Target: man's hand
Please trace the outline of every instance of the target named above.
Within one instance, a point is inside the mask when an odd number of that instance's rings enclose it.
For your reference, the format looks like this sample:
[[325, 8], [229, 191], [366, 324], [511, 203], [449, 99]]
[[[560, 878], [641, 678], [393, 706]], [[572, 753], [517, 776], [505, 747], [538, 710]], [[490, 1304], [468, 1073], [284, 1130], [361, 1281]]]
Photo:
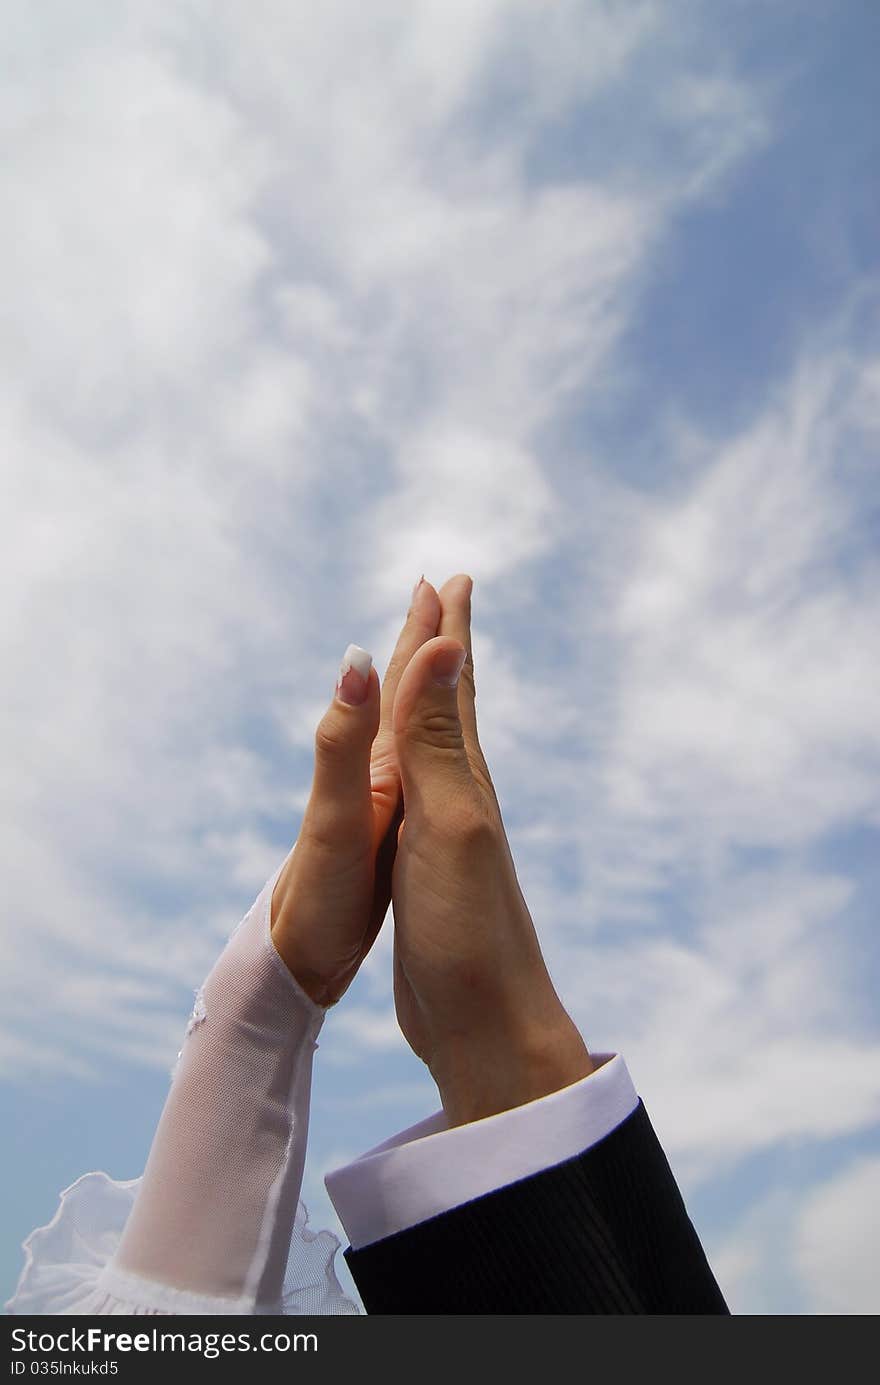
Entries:
[[393, 728], [405, 807], [391, 879], [395, 929], [395, 1003], [403, 1035], [433, 1073], [450, 1125], [461, 1124], [534, 1100], [589, 1075], [594, 1067], [584, 1042], [560, 1002], [546, 968], [530, 914], [519, 886], [496, 795], [477, 736], [474, 675], [470, 633], [471, 578], [460, 573], [441, 586], [438, 635], [419, 644], [400, 678], [393, 706]]
[[437, 631], [441, 608], [436, 590], [424, 580], [417, 587], [380, 691], [378, 676], [367, 653], [354, 646], [352, 652], [369, 670], [365, 681], [355, 667], [350, 667], [316, 730], [314, 780], [297, 841], [276, 882], [271, 905], [271, 930], [275, 947], [302, 988], [319, 1006], [334, 1004], [346, 990], [378, 934], [391, 898], [391, 873], [403, 809], [391, 717], [397, 686], [412, 654]]

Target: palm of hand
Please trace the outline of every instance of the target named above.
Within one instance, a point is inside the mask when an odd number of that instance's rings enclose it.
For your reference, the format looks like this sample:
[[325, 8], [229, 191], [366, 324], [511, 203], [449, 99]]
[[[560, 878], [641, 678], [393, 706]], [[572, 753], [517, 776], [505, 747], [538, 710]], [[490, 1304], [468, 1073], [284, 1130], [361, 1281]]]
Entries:
[[498, 1006], [512, 964], [535, 933], [518, 885], [503, 830], [492, 814], [494, 806], [475, 793], [471, 805], [446, 810], [441, 827], [403, 818], [392, 873], [392, 895], [395, 931], [394, 960], [394, 998], [401, 1031], [416, 1054], [433, 1070], [434, 1048], [460, 1031], [470, 1034], [488, 1022], [497, 1027], [500, 1018]]

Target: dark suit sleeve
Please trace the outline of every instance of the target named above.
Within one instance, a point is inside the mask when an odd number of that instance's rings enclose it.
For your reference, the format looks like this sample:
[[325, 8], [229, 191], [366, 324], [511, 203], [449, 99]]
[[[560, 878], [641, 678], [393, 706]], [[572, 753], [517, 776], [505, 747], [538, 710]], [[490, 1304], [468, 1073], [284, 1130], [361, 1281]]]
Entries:
[[369, 1314], [727, 1314], [728, 1310], [696, 1234], [663, 1151], [641, 1100], [633, 1113], [601, 1141], [572, 1158], [358, 1250], [346, 1249], [345, 1257]]

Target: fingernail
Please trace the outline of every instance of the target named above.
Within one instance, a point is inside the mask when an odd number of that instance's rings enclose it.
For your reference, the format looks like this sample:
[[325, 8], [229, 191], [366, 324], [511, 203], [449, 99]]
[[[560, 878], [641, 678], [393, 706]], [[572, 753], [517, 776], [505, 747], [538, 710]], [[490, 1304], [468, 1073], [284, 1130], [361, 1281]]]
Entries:
[[411, 601], [414, 601], [418, 593], [420, 588], [425, 581], [424, 573], [423, 573], [413, 589]]
[[372, 658], [369, 652], [355, 644], [349, 644], [341, 661], [335, 692], [337, 697], [345, 704], [354, 706], [363, 704], [367, 696], [370, 670], [372, 663]]
[[433, 658], [431, 666], [432, 678], [435, 684], [451, 687], [456, 686], [466, 657], [466, 650], [447, 650], [439, 651]]

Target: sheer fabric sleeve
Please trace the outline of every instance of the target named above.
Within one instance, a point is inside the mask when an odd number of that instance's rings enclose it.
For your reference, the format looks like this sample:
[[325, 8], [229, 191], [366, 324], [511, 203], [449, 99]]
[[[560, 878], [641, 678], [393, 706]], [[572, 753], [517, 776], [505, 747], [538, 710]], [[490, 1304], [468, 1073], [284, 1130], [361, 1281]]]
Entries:
[[283, 861], [236, 928], [199, 991], [142, 1178], [118, 1183], [103, 1173], [87, 1173], [63, 1192], [53, 1220], [26, 1238], [24, 1270], [6, 1311], [15, 1314], [354, 1314], [360, 1310], [343, 1294], [333, 1267], [338, 1240], [330, 1231], [311, 1232], [299, 1195], [305, 1158], [313, 1055], [325, 1013], [302, 991], [276, 951], [270, 935], [271, 898]]

